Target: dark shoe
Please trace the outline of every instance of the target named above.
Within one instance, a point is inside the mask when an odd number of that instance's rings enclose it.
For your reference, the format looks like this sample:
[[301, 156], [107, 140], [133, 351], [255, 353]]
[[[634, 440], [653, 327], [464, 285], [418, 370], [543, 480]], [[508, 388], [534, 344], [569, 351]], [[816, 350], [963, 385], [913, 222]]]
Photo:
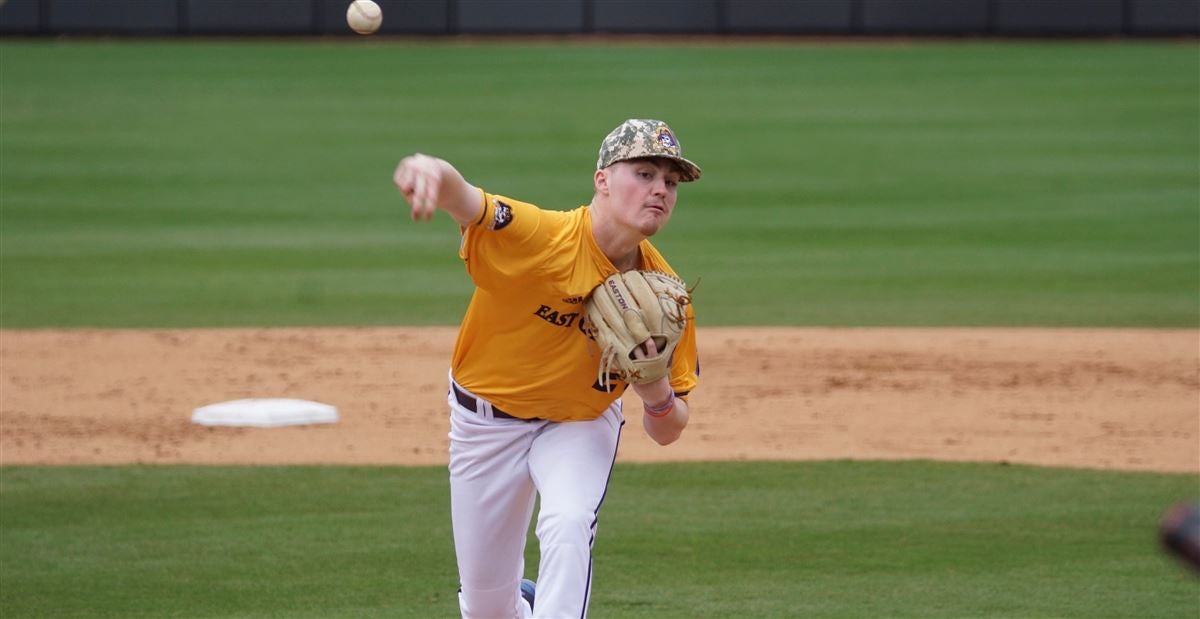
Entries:
[[527, 579], [522, 579], [520, 586], [521, 595], [533, 610], [534, 607], [536, 584], [534, 581]]

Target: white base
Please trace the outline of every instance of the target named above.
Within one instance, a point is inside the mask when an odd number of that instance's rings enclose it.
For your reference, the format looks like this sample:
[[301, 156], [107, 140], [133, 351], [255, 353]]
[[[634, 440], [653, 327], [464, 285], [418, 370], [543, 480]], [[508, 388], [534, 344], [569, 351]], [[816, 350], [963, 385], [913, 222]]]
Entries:
[[282, 426], [327, 423], [335, 423], [338, 419], [337, 409], [333, 406], [312, 401], [280, 398], [275, 399], [258, 398], [229, 401], [205, 406], [194, 410], [191, 422], [202, 425], [217, 426], [276, 427]]

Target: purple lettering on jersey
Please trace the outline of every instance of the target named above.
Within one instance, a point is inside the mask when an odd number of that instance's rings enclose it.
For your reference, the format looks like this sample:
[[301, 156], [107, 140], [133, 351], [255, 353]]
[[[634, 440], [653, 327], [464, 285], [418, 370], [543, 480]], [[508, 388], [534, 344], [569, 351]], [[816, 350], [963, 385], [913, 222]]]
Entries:
[[571, 327], [575, 324], [575, 320], [581, 315], [578, 312], [562, 313], [546, 305], [540, 305], [533, 313], [538, 317], [553, 325], [563, 327]]

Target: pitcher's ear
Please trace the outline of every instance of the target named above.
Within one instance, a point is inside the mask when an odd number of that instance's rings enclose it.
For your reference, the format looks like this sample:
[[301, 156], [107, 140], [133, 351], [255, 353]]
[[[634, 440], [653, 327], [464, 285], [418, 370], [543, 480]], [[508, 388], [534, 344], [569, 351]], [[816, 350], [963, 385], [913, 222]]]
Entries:
[[609, 192], [608, 185], [608, 169], [597, 169], [594, 174], [594, 188], [596, 193], [598, 194], [607, 196]]

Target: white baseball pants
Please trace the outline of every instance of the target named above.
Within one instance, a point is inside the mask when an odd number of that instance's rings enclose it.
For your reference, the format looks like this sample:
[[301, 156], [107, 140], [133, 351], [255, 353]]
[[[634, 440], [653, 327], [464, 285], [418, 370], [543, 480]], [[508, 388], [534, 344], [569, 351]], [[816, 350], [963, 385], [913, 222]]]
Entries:
[[[489, 402], [475, 398], [475, 412], [460, 403], [451, 388], [448, 398], [451, 411], [450, 452], [451, 515], [460, 580], [460, 608], [463, 619], [586, 618], [592, 575], [591, 551], [596, 532], [598, 513], [607, 488], [624, 420], [619, 399], [596, 420], [564, 423], [496, 418]], [[541, 551], [533, 613], [520, 596], [527, 532], [537, 494], [541, 496], [536, 531]], [[454, 385], [472, 399], [474, 395]]]

